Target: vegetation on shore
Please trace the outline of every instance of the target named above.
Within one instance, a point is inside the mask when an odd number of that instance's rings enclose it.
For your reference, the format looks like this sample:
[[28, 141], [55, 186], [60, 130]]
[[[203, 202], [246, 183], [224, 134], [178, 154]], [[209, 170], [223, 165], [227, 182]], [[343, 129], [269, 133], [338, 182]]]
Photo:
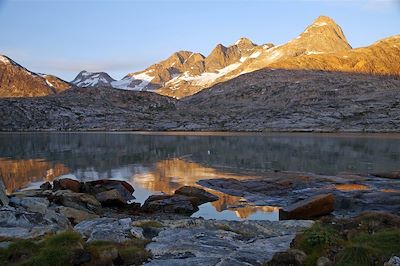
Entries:
[[6, 248], [0, 250], [0, 265], [48, 266], [85, 265], [140, 265], [150, 257], [150, 253], [144, 248], [148, 241], [136, 239], [123, 243], [114, 243], [106, 241], [94, 241], [90, 243], [86, 243], [77, 232], [65, 232], [47, 237], [42, 240], [20, 240], [13, 243]]
[[324, 257], [328, 258], [333, 264], [341, 266], [348, 265], [358, 266], [369, 265], [382, 265], [392, 257], [400, 254], [400, 217], [386, 213], [372, 212], [370, 213], [365, 213], [353, 219], [323, 219], [315, 223], [312, 227], [296, 237], [293, 243], [292, 248], [304, 251], [307, 256], [305, 261], [305, 265], [316, 265], [319, 258]]

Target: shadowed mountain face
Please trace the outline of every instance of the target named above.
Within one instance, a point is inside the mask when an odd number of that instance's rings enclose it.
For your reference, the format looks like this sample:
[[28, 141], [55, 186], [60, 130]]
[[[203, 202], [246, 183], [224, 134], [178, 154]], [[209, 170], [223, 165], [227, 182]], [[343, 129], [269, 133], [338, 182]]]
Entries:
[[116, 81], [107, 74], [108, 73], [102, 72], [95, 72], [81, 71], [77, 76], [71, 83], [79, 87], [111, 87], [111, 82]]
[[31, 97], [51, 95], [62, 91], [71, 87], [68, 83], [54, 76], [48, 75], [42, 75], [34, 73], [21, 66], [9, 58], [5, 56], [0, 55], [0, 98], [9, 97]]

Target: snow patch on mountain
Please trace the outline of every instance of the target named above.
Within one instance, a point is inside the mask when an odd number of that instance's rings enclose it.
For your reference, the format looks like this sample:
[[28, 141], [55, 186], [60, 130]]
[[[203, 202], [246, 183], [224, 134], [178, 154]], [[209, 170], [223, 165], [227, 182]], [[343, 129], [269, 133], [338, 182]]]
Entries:
[[128, 76], [119, 81], [115, 81], [111, 82], [111, 85], [115, 88], [119, 89], [132, 90], [136, 90], [140, 91], [145, 89], [147, 86], [154, 78], [154, 77], [147, 74], [150, 72], [144, 72], [142, 73], [129, 76]]

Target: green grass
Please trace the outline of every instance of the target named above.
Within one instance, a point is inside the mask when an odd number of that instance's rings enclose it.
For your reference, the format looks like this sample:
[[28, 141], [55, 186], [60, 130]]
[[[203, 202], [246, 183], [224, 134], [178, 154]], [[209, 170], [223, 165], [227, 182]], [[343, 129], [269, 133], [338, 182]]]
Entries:
[[341, 240], [338, 236], [337, 232], [329, 226], [323, 225], [317, 222], [311, 228], [306, 230], [300, 235], [296, 238], [295, 242], [294, 247], [303, 251], [307, 254], [307, 258], [305, 262], [306, 265], [316, 265], [318, 258], [322, 256], [326, 256], [326, 248], [333, 246], [341, 245]]
[[364, 220], [357, 228], [352, 228], [351, 235], [340, 230], [340, 226], [333, 227], [327, 224], [315, 223], [312, 227], [296, 237], [293, 247], [302, 250], [307, 254], [306, 265], [316, 265], [317, 260], [322, 256], [328, 257], [333, 261], [335, 265], [342, 266], [350, 265], [355, 266], [383, 265], [391, 256], [400, 254], [400, 229], [392, 227], [386, 228], [379, 220], [379, 218], [375, 219], [369, 217], [368, 220]]

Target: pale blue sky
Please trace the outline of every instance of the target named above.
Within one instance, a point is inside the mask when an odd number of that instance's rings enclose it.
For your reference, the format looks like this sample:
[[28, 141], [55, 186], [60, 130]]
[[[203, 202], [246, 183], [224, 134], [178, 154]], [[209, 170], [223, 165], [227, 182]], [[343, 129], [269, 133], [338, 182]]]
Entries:
[[36, 0], [0, 0], [0, 54], [5, 54], [33, 71], [54, 74], [69, 81], [82, 69], [90, 71], [106, 71], [118, 80], [128, 73], [143, 69], [179, 50], [189, 50], [208, 54], [217, 43], [228, 45], [235, 42], [239, 37], [244, 36], [259, 44], [270, 42], [277, 44], [281, 44], [295, 37], [320, 14], [332, 17], [343, 29], [352, 47], [366, 46], [379, 39], [400, 33], [400, 0], [354, 0], [286, 1], [216, 0], [156, 1], [88, 0], [84, 1], [72, 0], [67, 1], [57, 0], [40, 1]]

